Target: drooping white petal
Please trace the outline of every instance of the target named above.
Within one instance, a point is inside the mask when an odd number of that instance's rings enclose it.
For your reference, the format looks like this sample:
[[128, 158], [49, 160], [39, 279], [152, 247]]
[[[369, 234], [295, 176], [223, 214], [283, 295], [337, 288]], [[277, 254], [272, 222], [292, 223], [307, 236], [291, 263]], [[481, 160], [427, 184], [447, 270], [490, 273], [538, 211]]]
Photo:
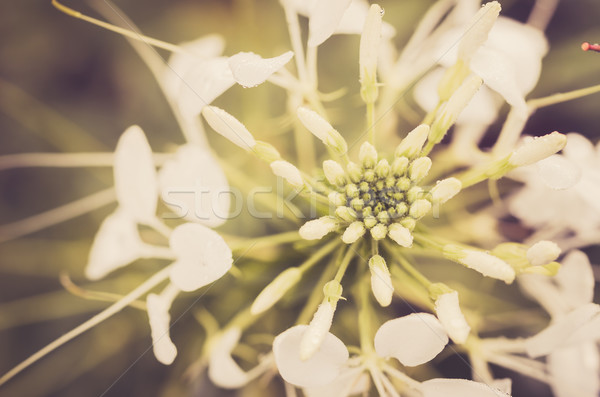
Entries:
[[380, 327], [375, 336], [374, 343], [377, 354], [383, 357], [393, 357], [397, 359], [405, 366], [416, 366], [428, 362], [440, 353], [448, 342], [448, 337], [440, 321], [434, 315], [427, 313], [415, 313], [388, 321]]
[[284, 380], [298, 387], [315, 387], [328, 384], [337, 377], [349, 358], [349, 353], [343, 342], [331, 333], [327, 333], [318, 351], [309, 359], [305, 361], [301, 361], [299, 347], [303, 336], [307, 329], [308, 325], [298, 325], [288, 329], [276, 337], [273, 343], [273, 351], [276, 365]]
[[170, 246], [177, 257], [177, 261], [173, 265], [170, 275], [171, 281], [179, 288], [184, 291], [193, 291], [215, 281], [224, 275], [231, 267], [233, 262], [231, 250], [220, 235], [214, 231], [200, 224], [186, 223], [175, 228], [170, 237]]
[[526, 345], [527, 352], [530, 357], [535, 358], [546, 355], [569, 342], [569, 338], [579, 329], [596, 316], [600, 315], [600, 305], [589, 303], [574, 310], [563, 317], [558, 319], [541, 332], [527, 340]]
[[162, 298], [161, 296], [152, 293], [147, 296], [147, 308], [153, 344], [153, 351], [158, 361], [166, 365], [170, 365], [174, 360], [177, 354], [177, 349], [170, 339], [170, 318], [169, 311], [171, 302]]
[[117, 209], [114, 213], [108, 216], [102, 223], [94, 239], [90, 252], [87, 266], [85, 270], [86, 276], [93, 281], [102, 278], [109, 273], [134, 261], [140, 257], [142, 246], [142, 242], [139, 236], [136, 223], [126, 212], [121, 209]]
[[319, 45], [328, 39], [333, 34], [340, 22], [344, 13], [349, 6], [352, 0], [330, 0], [328, 1], [318, 1], [314, 3], [310, 11], [309, 26], [309, 32], [308, 45], [314, 47]]
[[486, 384], [464, 379], [453, 379], [437, 378], [423, 382], [420, 388], [423, 393], [423, 397], [510, 397], [510, 395], [505, 393]]
[[573, 250], [565, 257], [555, 279], [561, 292], [561, 299], [565, 301], [570, 307], [575, 308], [588, 303], [592, 302], [595, 282], [593, 270], [589, 260], [586, 254], [578, 250]]
[[121, 208], [133, 217], [136, 221], [144, 223], [151, 223], [155, 218], [158, 196], [158, 190], [156, 172], [152, 156], [152, 151], [142, 130], [139, 126], [134, 125], [128, 128], [121, 136], [117, 144], [114, 157], [114, 176], [117, 199]]
[[250, 151], [251, 149], [256, 143], [255, 139], [243, 124], [233, 116], [224, 110], [214, 106], [207, 106], [202, 110], [202, 114], [210, 126], [218, 133], [233, 143], [245, 150]]
[[435, 310], [438, 318], [451, 339], [456, 343], [460, 344], [465, 343], [470, 332], [470, 328], [460, 308], [457, 290], [452, 292], [443, 294], [439, 296], [435, 303]]
[[274, 73], [290, 61], [294, 54], [291, 50], [274, 58], [264, 58], [252, 52], [241, 52], [234, 55], [229, 58], [228, 63], [234, 78], [237, 83], [245, 87], [253, 87], [263, 83]]
[[545, 184], [553, 189], [560, 190], [567, 189], [575, 185], [581, 178], [581, 170], [564, 156], [557, 155], [553, 155], [540, 161], [536, 164], [538, 171], [540, 177]]
[[241, 338], [241, 330], [238, 328], [232, 328], [223, 334], [212, 348], [210, 353], [208, 371], [208, 375], [211, 381], [216, 385], [223, 388], [230, 389], [240, 388], [250, 381], [249, 374], [242, 370], [232, 357], [231, 353]]
[[590, 342], [584, 344], [558, 349], [551, 353], [547, 359], [548, 369], [550, 373], [550, 383], [556, 397], [597, 397], [600, 392], [600, 359], [597, 344]]
[[283, 178], [294, 187], [300, 187], [304, 185], [304, 181], [300, 172], [297, 167], [290, 163], [286, 161], [281, 160], [277, 160], [270, 163], [270, 166], [274, 174]]
[[174, 158], [167, 161], [159, 171], [159, 183], [162, 200], [175, 213], [166, 215], [163, 217], [176, 218], [182, 218], [189, 221], [203, 224], [210, 227], [216, 227], [222, 225], [228, 217], [231, 199], [229, 185], [222, 169], [211, 153], [206, 149], [198, 145], [187, 144], [180, 147], [175, 154]]

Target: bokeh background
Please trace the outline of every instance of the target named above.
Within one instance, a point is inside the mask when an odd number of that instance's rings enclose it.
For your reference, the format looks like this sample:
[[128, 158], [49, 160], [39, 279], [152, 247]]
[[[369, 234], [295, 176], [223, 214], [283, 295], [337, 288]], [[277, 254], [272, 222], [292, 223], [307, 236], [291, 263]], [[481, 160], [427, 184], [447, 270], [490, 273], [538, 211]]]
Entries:
[[[113, 150], [120, 134], [132, 123], [143, 127], [155, 151], [166, 151], [184, 140], [153, 77], [123, 37], [58, 12], [47, 0], [3, 0], [0, 4], [0, 155], [31, 152], [88, 152]], [[89, 247], [100, 222], [115, 206], [109, 206], [28, 236], [0, 244], [0, 370], [1, 374], [52, 340], [104, 308], [108, 304], [71, 295], [58, 280], [64, 271], [79, 285], [87, 286], [83, 273]], [[169, 368], [157, 363], [151, 352], [146, 314], [141, 310], [129, 309], [50, 355], [0, 389], [0, 396], [156, 396], [186, 394], [186, 385], [179, 380], [199, 348], [199, 341], [180, 347], [181, 359]], [[116, 4], [147, 35], [177, 44], [210, 33], [220, 33], [227, 39], [226, 55], [245, 50], [271, 57], [289, 49], [283, 14], [276, 0], [120, 0]], [[547, 30], [550, 47], [538, 86], [529, 97], [533, 98], [600, 83], [600, 54], [581, 52], [580, 43], [600, 41], [600, 3], [596, 0], [562, 0]], [[0, 226], [59, 206], [112, 185], [111, 169], [26, 168], [0, 171]], [[539, 110], [525, 127], [528, 134], [539, 135], [555, 130], [565, 133], [577, 131], [597, 141], [600, 136], [600, 94]], [[320, 70], [325, 92], [335, 89], [336, 80], [358, 71], [356, 55], [347, 65], [340, 65], [338, 54], [358, 51], [358, 37], [337, 37], [325, 43], [320, 54]], [[237, 114], [260, 132], [261, 118], [275, 116], [281, 109], [280, 102], [266, 103], [267, 87], [248, 90], [236, 87], [219, 100], [239, 109]], [[397, 27], [397, 45], [405, 43], [419, 18], [432, 0], [381, 0], [386, 11], [385, 20]], [[123, 293], [147, 277], [148, 266], [158, 268], [159, 264], [134, 264], [130, 270], [88, 288]], [[502, 0], [503, 14], [525, 22], [534, 0]], [[191, 315], [173, 327], [174, 339], [193, 340], [203, 332]], [[240, 165], [239, 152], [229, 153], [227, 144], [218, 137], [211, 139], [216, 151], [233, 164]], [[87, 14], [100, 17], [96, 10], [106, 4], [102, 1], [65, 3]], [[197, 396], [229, 395], [205, 382], [194, 385]], [[531, 386], [522, 396], [548, 392]], [[265, 391], [250, 390], [240, 395], [267, 395]], [[272, 131], [265, 132], [272, 142], [280, 139]], [[600, 258], [592, 247], [588, 251], [598, 263]], [[275, 387], [269, 393], [277, 396], [282, 391]], [[278, 147], [287, 145], [282, 137]], [[165, 59], [170, 55], [158, 50]]]

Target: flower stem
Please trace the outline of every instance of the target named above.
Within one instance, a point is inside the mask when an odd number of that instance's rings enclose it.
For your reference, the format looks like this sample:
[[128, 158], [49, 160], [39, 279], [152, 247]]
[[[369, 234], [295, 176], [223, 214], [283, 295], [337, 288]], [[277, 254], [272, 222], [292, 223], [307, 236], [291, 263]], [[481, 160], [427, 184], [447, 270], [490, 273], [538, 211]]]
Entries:
[[552, 105], [564, 102], [600, 92], [600, 84], [592, 86], [567, 92], [563, 93], [559, 93], [555, 94], [545, 97], [534, 99], [526, 101], [531, 113], [535, 110], [543, 107]]
[[16, 366], [0, 378], [0, 386], [34, 363], [59, 347], [102, 322], [120, 311], [169, 277], [170, 266], [168, 266], [155, 274], [135, 289], [121, 299], [110, 306], [100, 313], [58, 338]]

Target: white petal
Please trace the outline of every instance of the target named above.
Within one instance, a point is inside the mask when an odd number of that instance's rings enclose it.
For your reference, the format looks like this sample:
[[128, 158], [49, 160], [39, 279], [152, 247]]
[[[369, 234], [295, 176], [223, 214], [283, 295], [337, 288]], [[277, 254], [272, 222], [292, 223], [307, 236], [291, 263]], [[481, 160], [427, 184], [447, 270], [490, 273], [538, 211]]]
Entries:
[[567, 344], [569, 337], [573, 335], [576, 331], [600, 313], [600, 306], [592, 303], [589, 303], [574, 310], [565, 316], [557, 320], [545, 329], [536, 335], [528, 339], [526, 343], [526, 349], [529, 356], [535, 358], [546, 355], [558, 348]]
[[109, 273], [132, 262], [140, 257], [142, 244], [135, 221], [126, 213], [118, 208], [117, 211], [107, 217], [102, 223], [94, 239], [90, 252], [87, 266], [85, 271], [88, 278], [94, 280], [100, 279]]
[[182, 80], [184, 75], [190, 70], [194, 68], [198, 63], [211, 58], [215, 58], [221, 55], [225, 46], [225, 41], [223, 37], [215, 34], [210, 34], [190, 42], [180, 43], [179, 45], [185, 52], [174, 53], [170, 58], [164, 74], [163, 81], [165, 89], [172, 98], [176, 98], [179, 92], [181, 85], [185, 84]]
[[465, 343], [470, 331], [470, 327], [467, 322], [460, 308], [457, 290], [452, 292], [440, 295], [435, 303], [435, 310], [438, 318], [448, 334], [453, 341], [460, 344]]
[[547, 362], [549, 371], [551, 376], [550, 381], [555, 397], [597, 397], [600, 393], [600, 359], [597, 346], [593, 343], [588, 343], [566, 348], [558, 349], [548, 356]]
[[370, 388], [369, 376], [367, 375], [360, 366], [355, 368], [344, 368], [339, 375], [332, 382], [322, 386], [307, 388], [303, 389], [303, 392], [306, 397], [346, 397], [357, 394], [362, 395], [368, 395], [368, 391]]
[[201, 223], [210, 227], [216, 227], [222, 225], [229, 216], [231, 197], [228, 182], [219, 164], [208, 150], [198, 145], [187, 144], [180, 147], [175, 154], [174, 158], [167, 161], [159, 171], [159, 183], [162, 199], [174, 213], [167, 216], [171, 218], [183, 218], [188, 221]]
[[568, 189], [576, 184], [581, 179], [581, 170], [564, 156], [558, 155], [553, 155], [540, 161], [536, 164], [540, 178], [549, 187], [556, 190]]
[[424, 397], [506, 397], [510, 397], [509, 394], [504, 393], [499, 390], [485, 384], [464, 379], [451, 379], [437, 378], [426, 381], [421, 384], [421, 389]]
[[588, 138], [580, 134], [576, 133], [568, 133], [567, 136], [567, 144], [563, 151], [564, 155], [571, 161], [577, 164], [580, 164], [588, 162], [596, 156], [595, 150], [593, 145]]
[[166, 301], [158, 295], [154, 294], [149, 294], [147, 298], [147, 308], [153, 344], [153, 350], [157, 360], [163, 364], [168, 365], [173, 362], [177, 354], [177, 350], [175, 346], [172, 342], [169, 335], [170, 323], [170, 318], [169, 311], [171, 302]]
[[273, 58], [263, 58], [258, 55], [251, 52], [241, 52], [230, 57], [228, 62], [234, 78], [237, 83], [245, 87], [253, 87], [263, 83], [274, 73], [287, 64], [294, 54], [291, 50], [281, 55]]
[[313, 47], [319, 45], [329, 38], [332, 35], [339, 24], [345, 11], [349, 7], [352, 0], [330, 0], [326, 1], [317, 1], [310, 11], [309, 26], [309, 32], [308, 45]]
[[577, 250], [573, 250], [562, 260], [562, 265], [555, 279], [561, 291], [561, 297], [569, 306], [573, 308], [592, 302], [594, 291], [595, 280], [592, 267], [586, 254]]
[[185, 74], [181, 76], [181, 83], [175, 97], [181, 111], [185, 117], [194, 117], [198, 115], [204, 107], [208, 105], [236, 83], [233, 76], [226, 57], [220, 57], [199, 62], [189, 69]]
[[156, 172], [151, 149], [141, 128], [135, 125], [130, 127], [123, 133], [118, 142], [115, 150], [114, 165], [114, 174], [116, 194], [119, 205], [137, 221], [150, 223], [155, 218], [158, 194]]
[[210, 126], [218, 133], [233, 143], [245, 150], [250, 151], [251, 149], [256, 143], [255, 139], [243, 124], [233, 116], [222, 109], [214, 106], [207, 106], [202, 110], [202, 114]]
[[399, 224], [393, 223], [395, 224], [390, 225], [388, 232], [388, 236], [394, 241], [398, 244], [403, 247], [411, 247], [413, 242], [413, 238], [412, 234], [408, 228], [404, 227]]
[[276, 366], [284, 380], [299, 387], [315, 387], [325, 385], [331, 382], [337, 377], [349, 358], [349, 353], [343, 342], [331, 333], [327, 334], [319, 349], [310, 359], [303, 362], [300, 358], [299, 346], [304, 333], [308, 330], [308, 325], [298, 325], [288, 329], [276, 337], [273, 343], [273, 349]]
[[249, 374], [242, 370], [236, 362], [232, 359], [231, 353], [240, 340], [241, 332], [240, 328], [232, 328], [222, 335], [210, 352], [208, 375], [211, 381], [216, 385], [220, 387], [230, 389], [239, 388], [246, 384], [250, 379]]
[[474, 54], [488, 38], [488, 35], [497, 19], [499, 15], [501, 8], [500, 4], [496, 1], [493, 1], [486, 4], [478, 10], [478, 12], [474, 15], [466, 28], [458, 46], [458, 57], [468, 64]]
[[397, 359], [405, 366], [416, 366], [428, 362], [440, 353], [448, 342], [448, 337], [442, 325], [436, 317], [428, 313], [415, 313], [388, 321], [380, 327], [375, 336], [374, 343], [377, 354], [383, 357], [393, 357]]
[[170, 275], [171, 281], [179, 288], [184, 291], [193, 291], [215, 281], [224, 275], [231, 267], [233, 262], [231, 250], [220, 235], [214, 231], [200, 224], [186, 223], [175, 228], [170, 237], [170, 246], [176, 255], [178, 259], [174, 264]]

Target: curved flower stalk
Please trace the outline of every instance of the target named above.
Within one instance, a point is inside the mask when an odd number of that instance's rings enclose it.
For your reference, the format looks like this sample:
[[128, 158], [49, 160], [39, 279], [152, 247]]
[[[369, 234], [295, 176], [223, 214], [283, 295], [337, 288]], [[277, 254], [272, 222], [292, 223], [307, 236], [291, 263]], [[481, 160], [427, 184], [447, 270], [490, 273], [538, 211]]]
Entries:
[[[119, 207], [102, 224], [93, 245], [86, 274], [97, 281], [138, 259], [152, 258], [171, 262], [102, 313], [50, 345], [0, 379], [1, 384], [44, 355], [142, 297], [146, 298], [154, 354], [160, 363], [172, 364], [182, 348], [199, 358], [187, 373], [193, 379], [206, 367], [209, 379], [219, 388], [236, 389], [267, 382], [279, 374], [290, 397], [300, 387], [307, 396], [366, 394], [467, 397], [510, 396], [511, 380], [495, 379], [488, 364], [501, 365], [552, 385], [560, 397], [571, 390], [561, 374], [563, 358], [581, 365], [583, 378], [597, 367], [587, 366], [579, 352], [597, 339], [598, 308], [588, 293], [593, 282], [588, 271], [559, 270], [560, 246], [537, 233], [528, 241], [506, 241], [494, 220], [475, 230], [460, 230], [477, 224], [489, 202], [488, 188], [507, 175], [516, 178], [536, 166], [554, 186], [566, 187], [576, 181], [566, 164], [555, 159], [570, 156], [566, 136], [555, 131], [496, 151], [472, 161], [448, 163], [446, 138], [477, 148], [478, 133], [456, 135], [459, 126], [473, 132], [492, 123], [504, 103], [528, 117], [525, 97], [537, 81], [546, 40], [528, 27], [498, 18], [500, 3], [441, 0], [430, 9], [400, 54], [390, 50], [393, 28], [384, 21], [383, 7], [356, 0], [309, 1], [281, 0], [292, 49], [270, 59], [247, 51], [224, 57], [224, 40], [212, 35], [177, 46], [135, 34], [68, 11], [73, 15], [174, 53], [159, 80], [181, 117], [182, 129], [203, 133], [205, 124], [233, 144], [234, 156], [213, 153], [203, 140], [190, 139], [158, 163], [140, 127], [131, 127], [121, 136], [114, 157], [115, 189]], [[401, 115], [393, 105], [402, 89], [415, 82], [431, 64], [447, 66], [428, 114], [399, 133], [392, 123], [379, 123], [384, 114]], [[332, 60], [322, 46], [333, 34], [358, 34], [352, 80], [335, 95], [323, 95], [320, 71]], [[232, 272], [202, 297], [202, 309], [194, 313], [206, 332], [189, 332], [201, 338], [203, 345], [170, 339], [171, 305], [184, 292], [195, 292]], [[236, 84], [248, 89], [264, 82], [273, 83], [278, 94], [256, 104], [278, 113], [276, 122], [268, 119], [259, 127], [244, 119], [245, 103], [232, 104], [224, 93]], [[554, 319], [546, 329], [532, 337], [516, 297], [515, 279], [520, 285], [535, 284], [532, 294]], [[469, 353], [472, 380], [428, 377], [442, 352], [455, 353], [454, 349]], [[230, 216], [229, 182], [255, 194], [248, 199], [249, 216]], [[437, 45], [458, 32], [456, 55], [447, 63], [436, 58]], [[257, 191], [269, 170], [277, 180], [278, 196]], [[474, 119], [468, 115], [478, 95], [496, 95]], [[528, 339], [489, 338], [489, 331], [499, 335], [507, 328]], [[265, 212], [251, 211], [254, 198], [261, 194]], [[523, 47], [507, 45], [506, 36], [523, 38]], [[171, 212], [162, 215], [173, 229], [156, 216], [163, 203]], [[346, 59], [333, 60], [342, 80]], [[514, 131], [510, 115], [504, 127]], [[150, 245], [147, 232], [160, 242]], [[249, 154], [250, 161], [242, 163], [240, 155]], [[139, 225], [153, 229], [140, 234]], [[535, 358], [548, 355], [546, 364]]]

